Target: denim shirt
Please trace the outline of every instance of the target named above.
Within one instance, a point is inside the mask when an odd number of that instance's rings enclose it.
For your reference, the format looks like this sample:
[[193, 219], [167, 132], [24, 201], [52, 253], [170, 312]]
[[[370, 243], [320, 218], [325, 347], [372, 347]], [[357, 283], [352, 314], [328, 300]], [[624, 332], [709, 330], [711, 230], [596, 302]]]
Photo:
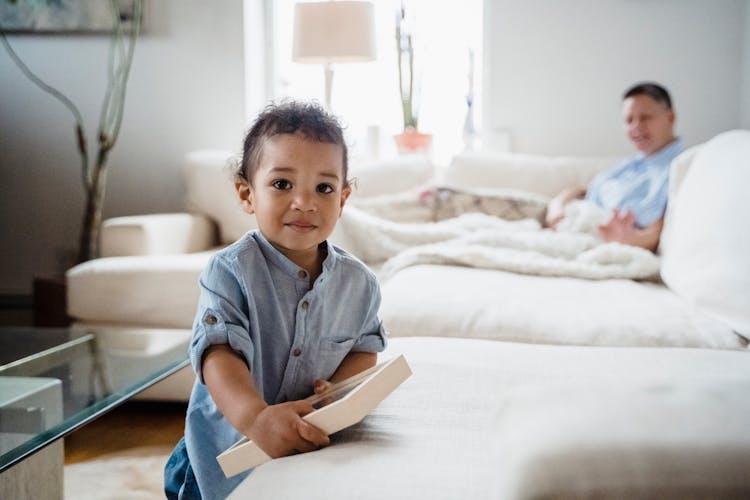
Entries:
[[200, 277], [200, 299], [194, 323], [190, 357], [197, 376], [187, 411], [185, 438], [188, 456], [203, 498], [224, 498], [246, 477], [246, 473], [226, 479], [215, 458], [242, 437], [218, 410], [203, 381], [202, 357], [207, 348], [215, 344], [227, 344], [244, 358], [252, 375], [256, 389], [268, 404], [303, 399], [312, 393], [315, 379], [330, 379], [348, 352], [378, 352], [384, 350], [386, 338], [378, 313], [381, 298], [378, 284], [372, 272], [356, 258], [326, 242], [327, 253], [321, 274], [310, 289], [308, 274], [272, 246], [259, 231], [252, 231], [230, 246], [215, 254]]
[[651, 155], [636, 154], [617, 165], [597, 175], [591, 182], [585, 198], [608, 210], [615, 209], [622, 211], [629, 209], [634, 214], [638, 227], [645, 227], [655, 222], [664, 215], [667, 203], [670, 163], [684, 150], [683, 142], [676, 138], [673, 142]]

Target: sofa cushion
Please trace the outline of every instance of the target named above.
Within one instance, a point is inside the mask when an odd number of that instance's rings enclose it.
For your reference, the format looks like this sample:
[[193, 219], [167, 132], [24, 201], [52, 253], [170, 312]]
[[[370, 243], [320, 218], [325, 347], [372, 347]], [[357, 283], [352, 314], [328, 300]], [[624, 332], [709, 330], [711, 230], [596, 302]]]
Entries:
[[186, 186], [186, 207], [189, 211], [207, 215], [217, 223], [219, 230], [219, 238], [221, 243], [226, 244], [236, 241], [249, 230], [257, 227], [255, 217], [244, 212], [240, 206], [239, 199], [234, 187], [233, 167], [237, 160], [231, 151], [221, 150], [199, 150], [186, 154], [184, 161], [184, 174]]
[[215, 245], [216, 239], [214, 222], [205, 216], [196, 214], [172, 213], [116, 217], [105, 220], [102, 224], [100, 238], [100, 257], [109, 257], [133, 255], [159, 255], [189, 253], [202, 251]]
[[514, 189], [533, 192], [550, 197], [554, 196], [564, 189], [573, 186], [586, 186], [592, 177], [601, 170], [620, 160], [615, 158], [556, 157], [510, 153], [463, 152], [454, 157], [443, 174], [443, 184], [450, 187], [463, 188], [497, 188]]
[[382, 285], [381, 319], [391, 336], [454, 336], [534, 343], [587, 345], [699, 347], [729, 349], [744, 349], [747, 343], [723, 323], [694, 310], [691, 306], [664, 286], [652, 283], [616, 279], [595, 281], [570, 278], [558, 278], [524, 275], [501, 271], [452, 266], [420, 265], [401, 270]]
[[[601, 381], [558, 382], [520, 386], [507, 391], [495, 425], [500, 434], [494, 443], [501, 466], [499, 498], [734, 498], [750, 494], [750, 433], [746, 431], [750, 416], [750, 379], [742, 376], [730, 377], [706, 374], [705, 378], [688, 382], [679, 378], [663, 380], [644, 375], [640, 381], [629, 378]], [[674, 360], [665, 356], [665, 364]]]
[[428, 157], [423, 154], [406, 154], [392, 159], [359, 164], [351, 163], [349, 169], [349, 177], [355, 185], [352, 193], [352, 197], [369, 197], [392, 194], [426, 185], [434, 178], [434, 166]]
[[213, 251], [180, 255], [112, 257], [97, 259], [80, 264], [68, 270], [66, 274], [67, 286], [68, 314], [80, 322], [93, 323], [98, 322], [121, 325], [135, 325], [147, 327], [191, 328], [197, 305], [199, 292], [198, 279]]
[[750, 239], [750, 226], [747, 215], [747, 198], [750, 185], [750, 131], [736, 130], [718, 135], [692, 154], [689, 168], [680, 170], [676, 161], [671, 195], [661, 244], [663, 281], [676, 293], [705, 312], [724, 321], [737, 332], [750, 339]]
[[[629, 457], [612, 446], [609, 463], [624, 465], [612, 471], [618, 481], [640, 486], [639, 495], [622, 496], [617, 489], [603, 489], [598, 495], [526, 497], [502, 496], [497, 489], [515, 473], [527, 478], [546, 471], [519, 468], [508, 460], [510, 454], [523, 451], [492, 446], [514, 429], [499, 425], [498, 419], [515, 399], [505, 399], [510, 390], [523, 385], [563, 383], [574, 389], [595, 381], [605, 384], [634, 380], [691, 387], [708, 387], [707, 380], [716, 381], [721, 396], [721, 381], [729, 377], [750, 381], [749, 353], [690, 349], [602, 348], [518, 344], [461, 339], [393, 338], [382, 358], [405, 354], [414, 375], [388, 397], [362, 422], [331, 436], [332, 445], [318, 451], [273, 460], [254, 470], [229, 498], [378, 499], [595, 498], [658, 498], [662, 487], [680, 488], [684, 475], [647, 476], [639, 483], [638, 471], [626, 468]], [[716, 492], [726, 492], [733, 487], [746, 494], [750, 487], [750, 477], [745, 473], [723, 490], [720, 481], [741, 466], [747, 467], [748, 433], [734, 421], [731, 427], [717, 431], [710, 446], [726, 444], [726, 448], [709, 449], [716, 459], [707, 470], [697, 470], [689, 485], [697, 489], [683, 491], [682, 499], [697, 490], [696, 498], [716, 498]], [[649, 452], [649, 441], [663, 441], [663, 429], [646, 423], [637, 438], [650, 435], [651, 439], [629, 439], [628, 431], [612, 427], [608, 443], [631, 442], [635, 453]], [[565, 438], [563, 426], [547, 448], [544, 440], [536, 436], [534, 449], [524, 455], [532, 464], [541, 462], [548, 451]], [[686, 425], [675, 425], [674, 442], [698, 447], [707, 441]], [[562, 492], [593, 477], [586, 468], [562, 482], [547, 481], [553, 492]], [[700, 421], [727, 415], [709, 404], [695, 408]], [[685, 461], [676, 453], [687, 447], [665, 448], [668, 458], [661, 466], [679, 465]], [[596, 418], [596, 407], [590, 403], [579, 413], [587, 423]], [[535, 415], [526, 413], [529, 418], [544, 418], [544, 400], [539, 400]], [[738, 438], [736, 447], [725, 439], [733, 435]], [[569, 414], [575, 416], [577, 406], [569, 405]], [[659, 418], [683, 416], [664, 412]], [[579, 449], [581, 459], [587, 458], [587, 449]], [[705, 401], [713, 401], [713, 395], [706, 390]], [[732, 462], [738, 455], [744, 457], [741, 463]], [[336, 470], [336, 480], [331, 480], [331, 470]]]

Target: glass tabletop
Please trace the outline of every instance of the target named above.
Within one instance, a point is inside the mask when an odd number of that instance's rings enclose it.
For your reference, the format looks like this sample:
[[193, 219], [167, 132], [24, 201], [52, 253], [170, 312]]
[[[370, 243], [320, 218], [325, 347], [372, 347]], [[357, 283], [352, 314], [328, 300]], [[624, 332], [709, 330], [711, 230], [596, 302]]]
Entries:
[[6, 469], [47, 445], [75, 430], [126, 401], [134, 395], [177, 371], [188, 364], [187, 350], [190, 339], [190, 330], [131, 329], [119, 328], [83, 329], [21, 328], [0, 328], [0, 473]]

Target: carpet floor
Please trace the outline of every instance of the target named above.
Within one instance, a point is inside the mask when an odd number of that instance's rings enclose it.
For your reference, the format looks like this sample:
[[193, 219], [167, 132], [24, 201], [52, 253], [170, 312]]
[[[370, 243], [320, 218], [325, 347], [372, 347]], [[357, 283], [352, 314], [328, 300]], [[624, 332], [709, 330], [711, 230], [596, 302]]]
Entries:
[[163, 481], [163, 472], [171, 447], [139, 447], [111, 455], [105, 455], [93, 460], [66, 465], [64, 471], [64, 498], [72, 500], [147, 500], [164, 498]]
[[66, 437], [65, 442], [65, 459], [64, 480], [65, 498], [70, 500], [127, 499], [139, 500], [164, 498], [163, 487], [163, 469], [170, 452], [183, 434], [186, 405], [173, 403], [131, 402], [120, 407]]

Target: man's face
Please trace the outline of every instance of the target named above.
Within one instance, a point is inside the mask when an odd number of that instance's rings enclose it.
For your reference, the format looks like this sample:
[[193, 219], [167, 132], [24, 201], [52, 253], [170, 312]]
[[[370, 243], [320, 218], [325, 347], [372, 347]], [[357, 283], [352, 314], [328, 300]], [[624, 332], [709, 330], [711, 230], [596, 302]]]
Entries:
[[636, 95], [623, 100], [623, 111], [624, 125], [629, 139], [639, 151], [648, 156], [660, 150], [674, 140], [673, 130], [675, 118], [674, 112], [648, 95]]

